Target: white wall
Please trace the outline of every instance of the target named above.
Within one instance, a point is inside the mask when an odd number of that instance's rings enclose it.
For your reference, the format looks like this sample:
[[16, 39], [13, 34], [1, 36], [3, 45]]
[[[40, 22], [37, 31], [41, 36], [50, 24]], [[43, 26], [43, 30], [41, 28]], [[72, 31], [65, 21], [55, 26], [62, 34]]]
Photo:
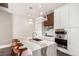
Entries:
[[32, 34], [34, 31], [34, 24], [29, 24], [28, 21], [30, 21], [26, 18], [20, 16], [14, 15], [13, 18], [13, 38], [24, 38], [24, 39], [28, 37], [32, 36]]
[[24, 38], [24, 39], [28, 37], [32, 36], [32, 34], [34, 31], [34, 24], [29, 24], [28, 21], [29, 21], [26, 16], [27, 16], [29, 12], [26, 11], [26, 9], [27, 9], [25, 5], [27, 4], [20, 4], [14, 3], [16, 4], [12, 3], [14, 4], [10, 3], [12, 4], [9, 3], [9, 8], [13, 13], [14, 14], [13, 17], [13, 38]]
[[12, 14], [9, 13], [2, 10], [0, 10], [0, 45], [5, 45], [10, 43], [12, 38]]

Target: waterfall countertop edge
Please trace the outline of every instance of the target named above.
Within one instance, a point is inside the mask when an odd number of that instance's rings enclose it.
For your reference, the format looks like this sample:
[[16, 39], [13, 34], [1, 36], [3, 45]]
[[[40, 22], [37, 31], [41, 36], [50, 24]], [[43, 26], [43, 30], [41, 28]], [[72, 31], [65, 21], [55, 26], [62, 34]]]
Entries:
[[0, 49], [11, 47], [11, 44], [7, 44], [5, 45], [0, 45]]

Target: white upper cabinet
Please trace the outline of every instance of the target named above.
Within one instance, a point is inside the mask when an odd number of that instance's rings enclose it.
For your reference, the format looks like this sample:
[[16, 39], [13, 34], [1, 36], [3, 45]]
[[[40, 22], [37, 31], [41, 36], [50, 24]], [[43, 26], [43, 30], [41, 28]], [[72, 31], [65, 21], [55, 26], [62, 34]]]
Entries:
[[56, 29], [60, 28], [60, 23], [61, 25], [60, 20], [60, 8], [56, 8], [58, 9], [54, 10], [54, 28]]
[[69, 24], [69, 5], [65, 5], [61, 7], [59, 8], [61, 8], [60, 15], [61, 28], [65, 28], [70, 27]]
[[54, 10], [54, 27], [55, 29], [60, 28], [74, 27], [79, 27], [79, 4], [67, 4], [65, 5], [64, 5]]
[[68, 10], [69, 6], [68, 5], [64, 5], [58, 8], [54, 11], [54, 27], [55, 29], [60, 28], [70, 27], [69, 26], [69, 13], [68, 15], [69, 11], [69, 8]]
[[70, 17], [69, 15], [70, 19], [70, 26], [73, 27], [79, 27], [79, 4], [70, 4], [70, 9], [69, 13], [70, 11]]

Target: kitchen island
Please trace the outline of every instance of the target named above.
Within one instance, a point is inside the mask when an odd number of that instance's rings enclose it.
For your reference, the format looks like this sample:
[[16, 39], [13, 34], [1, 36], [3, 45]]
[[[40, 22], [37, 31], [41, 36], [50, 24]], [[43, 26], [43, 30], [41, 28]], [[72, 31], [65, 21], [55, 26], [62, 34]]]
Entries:
[[29, 40], [22, 40], [22, 42], [24, 45], [26, 47], [32, 51], [33, 56], [56, 56], [57, 55], [56, 48], [57, 50], [57, 46], [55, 42], [51, 42], [46, 40], [38, 41], [31, 39]]

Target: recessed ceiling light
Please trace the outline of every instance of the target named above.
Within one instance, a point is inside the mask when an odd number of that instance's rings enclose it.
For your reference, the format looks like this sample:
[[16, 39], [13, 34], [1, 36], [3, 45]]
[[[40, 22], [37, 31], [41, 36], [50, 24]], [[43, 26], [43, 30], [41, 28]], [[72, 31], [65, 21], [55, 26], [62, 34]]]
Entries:
[[33, 19], [29, 19], [29, 21], [33, 21]]
[[40, 15], [43, 15], [43, 12], [40, 12]]
[[33, 22], [28, 22], [29, 24], [33, 24]]
[[42, 8], [42, 5], [40, 3], [39, 8]]
[[29, 19], [29, 23], [28, 21], [29, 24], [33, 24], [33, 19]]
[[30, 17], [32, 15], [29, 14], [28, 16]]

